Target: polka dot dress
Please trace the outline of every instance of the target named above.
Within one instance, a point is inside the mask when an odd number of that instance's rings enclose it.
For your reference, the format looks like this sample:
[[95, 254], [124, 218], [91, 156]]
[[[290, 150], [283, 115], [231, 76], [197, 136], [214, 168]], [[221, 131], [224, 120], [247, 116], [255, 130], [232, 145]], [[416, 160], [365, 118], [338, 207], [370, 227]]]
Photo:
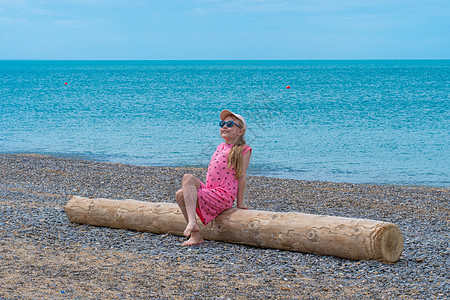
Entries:
[[[222, 143], [217, 148], [212, 157], [210, 164], [209, 163], [206, 179], [206, 184], [201, 183], [201, 187], [197, 191], [198, 205], [196, 211], [202, 223], [206, 225], [218, 215], [225, 210], [231, 208], [237, 196], [238, 188], [238, 179], [235, 179], [235, 172], [233, 169], [227, 168], [227, 157], [233, 145], [231, 144]], [[243, 154], [244, 154], [252, 149], [247, 145], [244, 146]]]

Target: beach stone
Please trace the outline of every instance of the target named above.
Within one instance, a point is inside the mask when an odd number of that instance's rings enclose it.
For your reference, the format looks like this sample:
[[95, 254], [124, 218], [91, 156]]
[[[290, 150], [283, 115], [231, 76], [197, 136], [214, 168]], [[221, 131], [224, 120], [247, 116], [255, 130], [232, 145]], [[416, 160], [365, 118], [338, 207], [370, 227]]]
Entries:
[[325, 299], [445, 299], [450, 294], [448, 265], [449, 259], [448, 229], [450, 192], [447, 188], [329, 183], [252, 176], [247, 179], [246, 204], [253, 209], [288, 212], [293, 211], [357, 218], [361, 217], [396, 223], [405, 237], [405, 249], [399, 262], [387, 265], [376, 261], [354, 261], [332, 257], [267, 249], [209, 241], [200, 247], [184, 248], [178, 245], [185, 239], [171, 235], [143, 234], [69, 223], [62, 208], [72, 195], [84, 191], [86, 197], [125, 199], [135, 199], [143, 201], [175, 203], [174, 194], [179, 187], [184, 173], [191, 173], [204, 180], [204, 169], [143, 167], [34, 155], [0, 154], [0, 278], [0, 299], [58, 299], [62, 297], [74, 299], [110, 298], [213, 299], [219, 294], [232, 299]]

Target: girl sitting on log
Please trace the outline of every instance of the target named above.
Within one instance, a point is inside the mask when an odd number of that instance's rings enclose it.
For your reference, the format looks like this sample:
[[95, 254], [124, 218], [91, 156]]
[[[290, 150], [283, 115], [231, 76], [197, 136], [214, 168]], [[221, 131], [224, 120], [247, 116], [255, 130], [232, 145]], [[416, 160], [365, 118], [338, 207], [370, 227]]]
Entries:
[[244, 135], [247, 128], [245, 120], [241, 115], [235, 114], [228, 110], [223, 110], [220, 114], [220, 135], [226, 141], [219, 145], [213, 155], [208, 168], [205, 184], [191, 174], [184, 174], [182, 181], [182, 189], [178, 190], [176, 194], [176, 200], [186, 220], [187, 224], [184, 235], [190, 238], [181, 245], [186, 246], [204, 243], [204, 241], [200, 234], [196, 219], [196, 213], [204, 225], [208, 224], [212, 220], [223, 211], [232, 207], [236, 198], [237, 208], [247, 209], [243, 204], [243, 200], [246, 183], [246, 171], [249, 164], [252, 148], [245, 144]]

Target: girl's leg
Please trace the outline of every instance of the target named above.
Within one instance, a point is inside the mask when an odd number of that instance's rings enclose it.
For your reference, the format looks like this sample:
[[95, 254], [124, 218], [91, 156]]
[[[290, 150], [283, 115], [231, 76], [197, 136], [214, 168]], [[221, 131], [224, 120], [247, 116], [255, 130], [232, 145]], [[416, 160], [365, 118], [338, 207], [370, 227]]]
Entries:
[[[184, 234], [186, 237], [190, 237], [190, 239], [181, 245], [190, 245], [199, 244], [204, 242], [199, 232], [199, 228], [197, 224], [196, 216], [197, 198], [197, 190], [200, 186], [200, 182], [197, 178], [190, 174], [186, 174], [183, 178], [182, 185], [182, 191], [183, 201], [178, 202], [180, 205], [180, 202], [183, 203], [180, 207], [182, 211], [184, 216], [187, 221], [187, 225]], [[181, 198], [180, 192], [176, 194]], [[184, 203], [183, 209], [181, 207]]]
[[176, 200], [180, 208], [187, 223], [188, 223], [188, 218], [185, 204], [184, 199], [183, 192], [181, 189], [177, 191], [175, 196], [176, 198]]

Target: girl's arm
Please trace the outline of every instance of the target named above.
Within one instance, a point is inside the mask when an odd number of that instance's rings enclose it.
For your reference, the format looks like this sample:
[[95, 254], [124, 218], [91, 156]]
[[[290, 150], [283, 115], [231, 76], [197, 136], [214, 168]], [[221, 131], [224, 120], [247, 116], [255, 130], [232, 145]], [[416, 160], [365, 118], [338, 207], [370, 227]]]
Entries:
[[246, 171], [250, 161], [251, 151], [249, 151], [244, 154], [243, 159], [243, 171], [241, 176], [239, 179], [238, 187], [237, 202], [237, 208], [244, 209], [249, 209], [243, 205], [243, 201], [246, 184]]

